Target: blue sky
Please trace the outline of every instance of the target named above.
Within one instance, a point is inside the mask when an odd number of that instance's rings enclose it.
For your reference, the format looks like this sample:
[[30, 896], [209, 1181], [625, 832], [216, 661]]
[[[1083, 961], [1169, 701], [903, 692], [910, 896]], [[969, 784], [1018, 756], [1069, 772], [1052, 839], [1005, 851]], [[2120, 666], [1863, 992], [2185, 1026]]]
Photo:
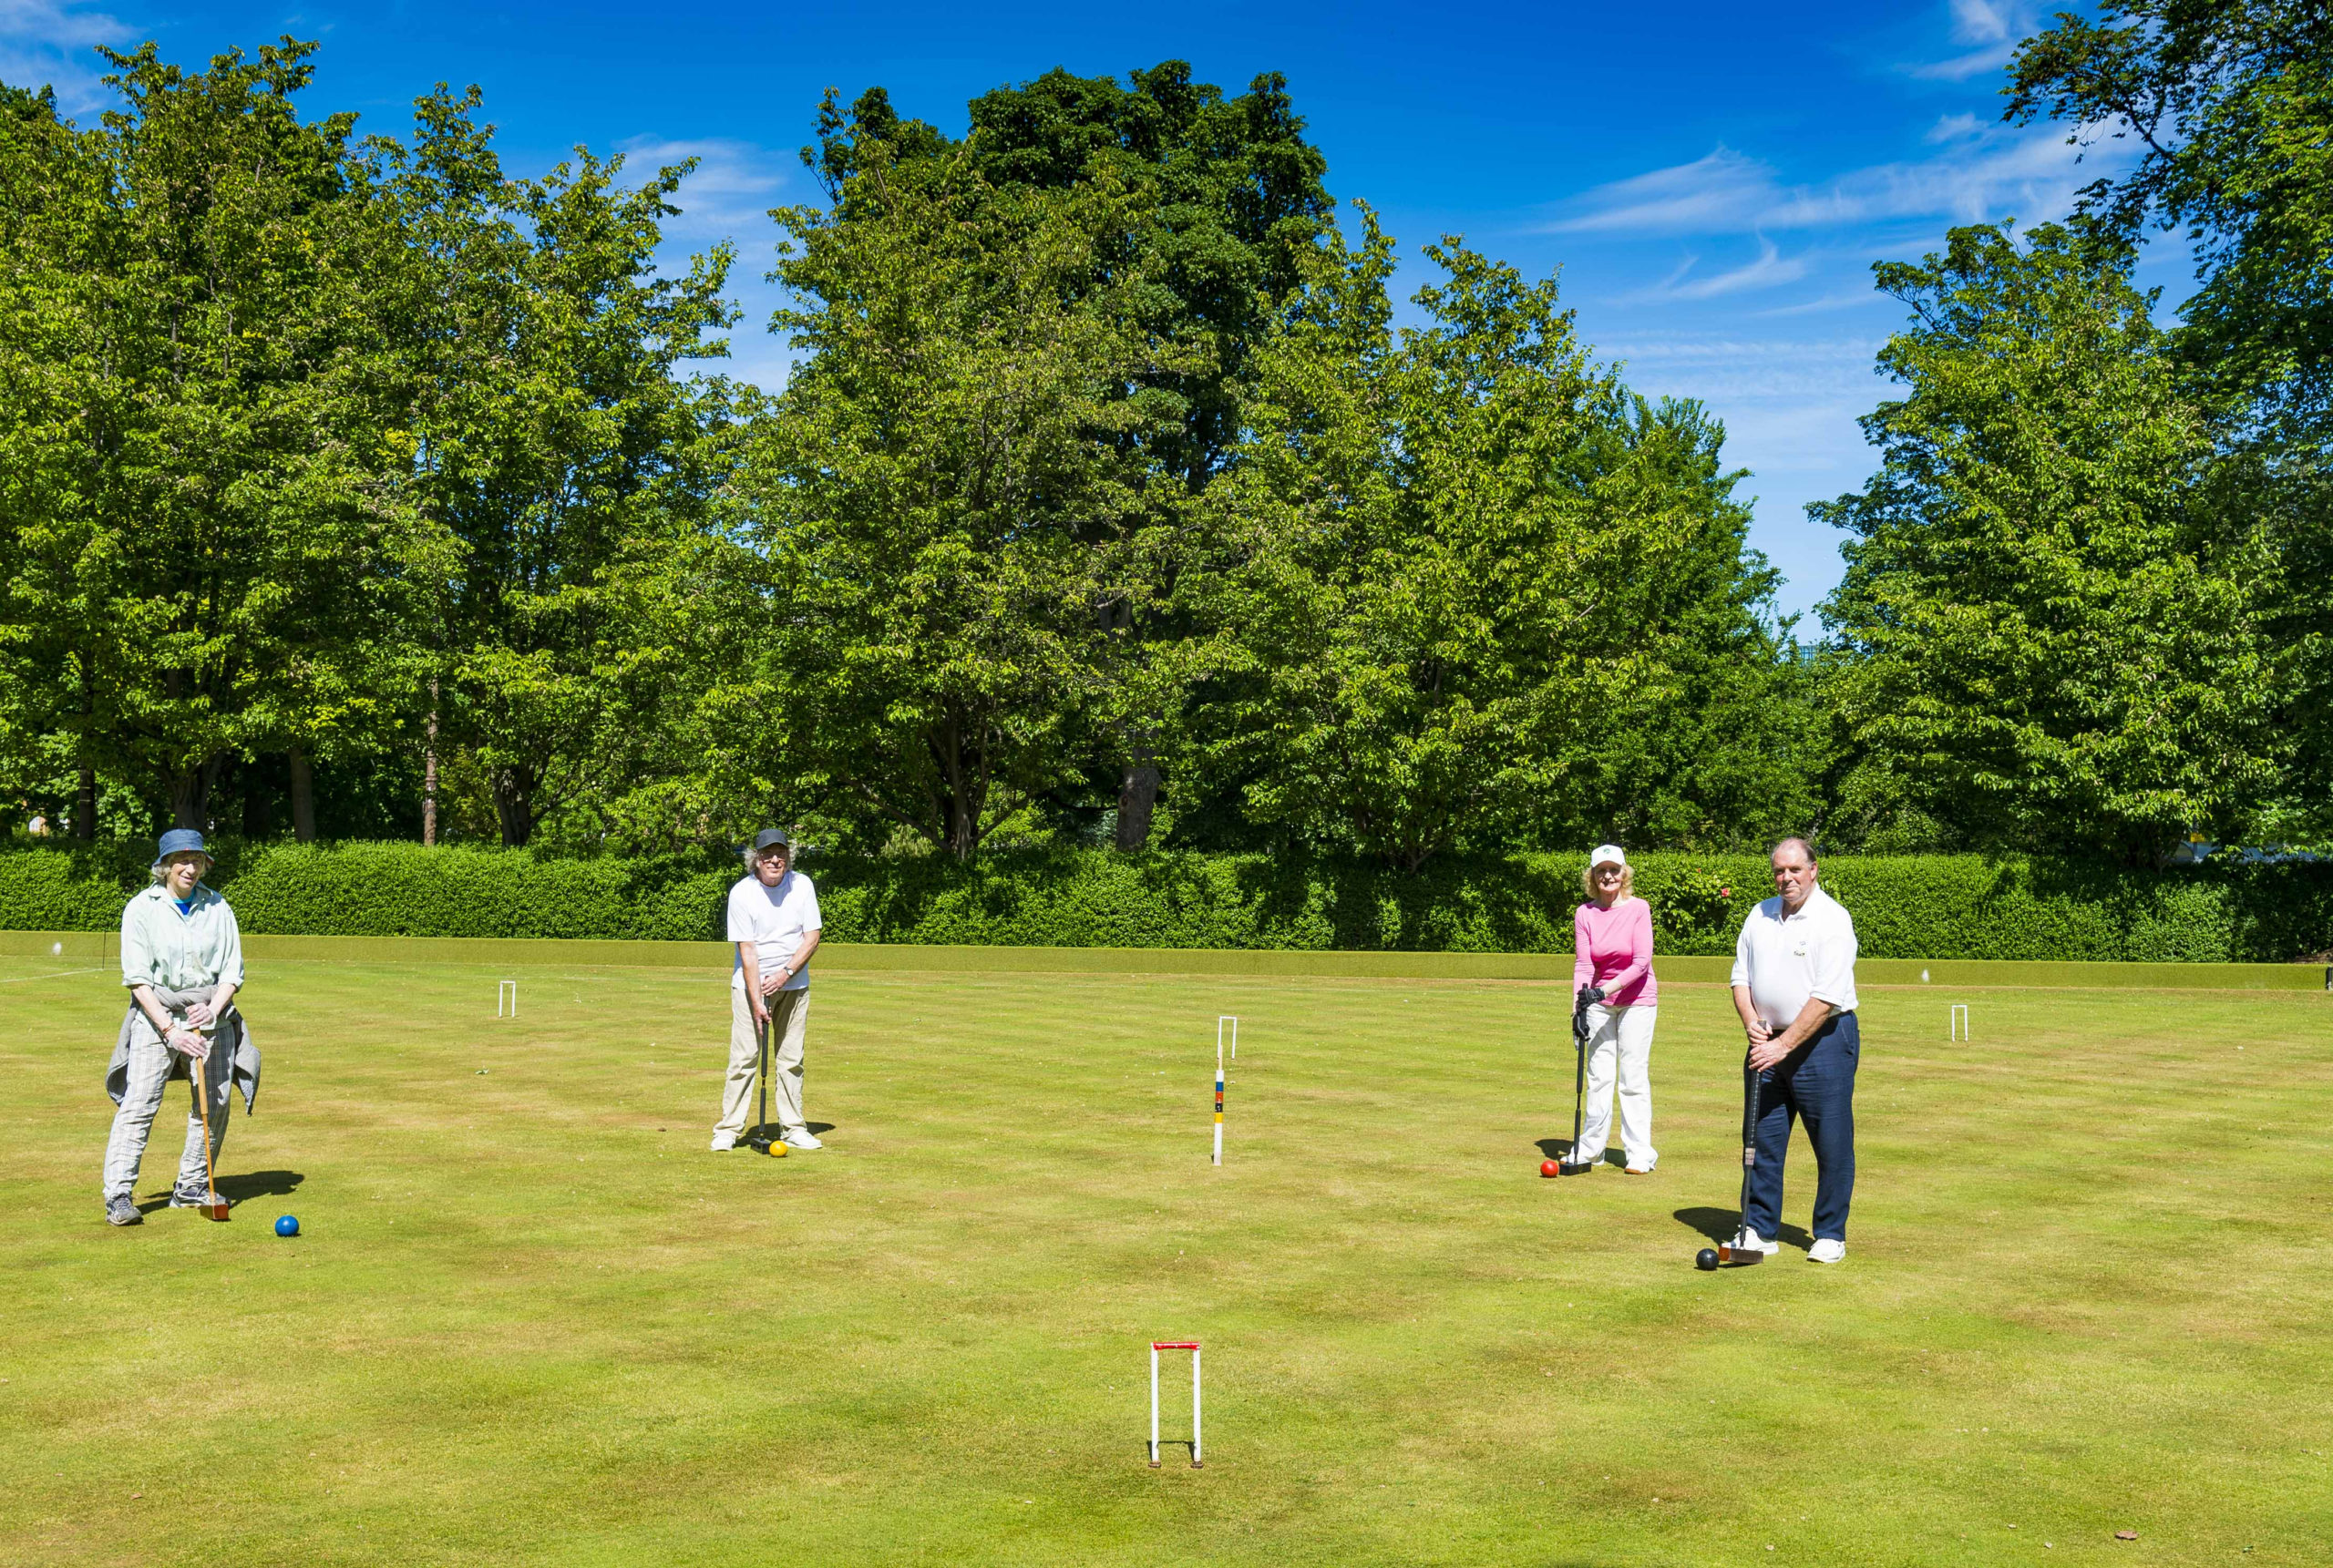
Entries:
[[[1056, 67], [1097, 76], [1179, 57], [1229, 91], [1265, 69], [1284, 72], [1339, 199], [1372, 203], [1423, 277], [1417, 245], [1449, 231], [1537, 275], [1557, 269], [1583, 338], [1645, 393], [1700, 396], [1722, 418], [1757, 510], [1752, 539], [1784, 573], [1783, 610], [1810, 611], [1840, 574], [1835, 537], [1804, 518], [1804, 503], [1859, 487], [1872, 464], [1855, 421], [1884, 395], [1872, 357], [1902, 313], [1870, 287], [1873, 261], [1921, 255], [1954, 223], [2060, 215], [2078, 185], [2121, 164], [2112, 143], [2078, 168], [2061, 130], [2000, 123], [2002, 64], [2046, 13], [2022, 0], [1919, 0], [1909, 4], [1420, 5], [931, 5], [918, 0], [724, 8], [398, 0], [285, 8], [219, 0], [0, 0], [0, 80], [55, 83], [69, 109], [91, 113], [104, 101], [92, 45], [152, 39], [181, 64], [287, 33], [324, 41], [311, 110], [356, 108], [365, 129], [402, 134], [412, 99], [438, 81], [479, 85], [510, 166], [537, 172], [577, 143], [649, 163], [701, 158], [673, 237], [677, 252], [727, 237], [739, 242], [735, 372], [772, 384], [783, 379], [782, 346], [767, 336], [770, 206], [811, 195], [795, 150], [808, 138], [820, 90], [885, 85], [901, 110], [959, 132], [969, 97]], [[2185, 275], [2168, 253], [2145, 269], [2176, 305]]]

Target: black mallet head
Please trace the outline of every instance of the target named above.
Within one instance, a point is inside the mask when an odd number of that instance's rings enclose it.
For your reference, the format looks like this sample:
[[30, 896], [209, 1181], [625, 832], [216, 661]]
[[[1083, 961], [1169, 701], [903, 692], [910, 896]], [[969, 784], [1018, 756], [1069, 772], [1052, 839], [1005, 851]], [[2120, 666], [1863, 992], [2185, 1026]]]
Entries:
[[1704, 1247], [1698, 1252], [1695, 1258], [1696, 1268], [1703, 1271], [1715, 1271], [1719, 1266], [1719, 1255], [1715, 1249]]

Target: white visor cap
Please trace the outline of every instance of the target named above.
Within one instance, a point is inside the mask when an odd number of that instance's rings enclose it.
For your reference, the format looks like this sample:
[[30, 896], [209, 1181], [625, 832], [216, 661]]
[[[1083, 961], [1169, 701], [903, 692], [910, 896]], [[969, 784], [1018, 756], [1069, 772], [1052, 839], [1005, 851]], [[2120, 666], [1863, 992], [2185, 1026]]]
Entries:
[[1626, 868], [1628, 865], [1624, 853], [1620, 847], [1615, 845], [1607, 844], [1598, 846], [1592, 852], [1590, 859], [1590, 869], [1608, 864]]

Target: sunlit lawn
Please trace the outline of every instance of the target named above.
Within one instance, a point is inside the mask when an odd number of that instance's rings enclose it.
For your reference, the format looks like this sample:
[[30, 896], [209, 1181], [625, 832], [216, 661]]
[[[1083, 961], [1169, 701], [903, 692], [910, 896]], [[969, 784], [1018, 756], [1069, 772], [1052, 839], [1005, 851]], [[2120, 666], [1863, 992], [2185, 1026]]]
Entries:
[[[808, 1105], [830, 1148], [782, 1160], [705, 1151], [727, 1023], [724, 975], [277, 963], [255, 969], [247, 1009], [268, 1061], [257, 1117], [236, 1116], [220, 1184], [239, 1204], [225, 1225], [156, 1206], [139, 1228], [102, 1224], [97, 1173], [110, 1109], [99, 1084], [121, 1005], [110, 975], [0, 958], [0, 1106], [9, 1231], [0, 1253], [0, 1563], [35, 1564], [1482, 1563], [2325, 1563], [2333, 1549], [2333, 998], [2297, 993], [1866, 990], [1857, 1198], [1843, 1266], [1804, 1261], [1813, 1161], [1795, 1145], [1783, 1254], [1758, 1270], [1701, 1275], [1691, 1257], [1734, 1213], [1739, 1040], [1716, 987], [1670, 987], [1654, 1053], [1660, 1173], [1542, 1180], [1539, 1141], [1569, 1134], [1571, 1068], [1557, 989], [1503, 983], [824, 973], [814, 993]], [[1149, 1338], [1206, 1343], [1207, 1468], [1145, 1465]], [[1242, 1017], [1224, 1167], [1207, 1161], [1216, 1016]], [[158, 1206], [175, 1163], [186, 1098], [173, 1091], [139, 1192]], [[1186, 1362], [1167, 1361], [1166, 1432], [1187, 1435]], [[1972, 1004], [1976, 1044], [1946, 1043], [1948, 1000]], [[521, 1019], [495, 1021], [495, 980], [519, 979]]]

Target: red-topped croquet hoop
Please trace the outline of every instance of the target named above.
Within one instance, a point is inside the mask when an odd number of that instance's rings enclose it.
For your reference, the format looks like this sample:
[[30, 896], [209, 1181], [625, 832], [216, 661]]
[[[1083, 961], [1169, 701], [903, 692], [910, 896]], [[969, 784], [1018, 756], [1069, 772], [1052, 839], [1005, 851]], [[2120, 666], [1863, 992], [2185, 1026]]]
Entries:
[[1148, 1460], [1150, 1468], [1161, 1468], [1159, 1429], [1159, 1352], [1186, 1350], [1191, 1353], [1193, 1415], [1192, 1419], [1191, 1463], [1192, 1469], [1203, 1468], [1201, 1443], [1201, 1347], [1198, 1341], [1153, 1341], [1150, 1346], [1150, 1382], [1151, 1400]]

